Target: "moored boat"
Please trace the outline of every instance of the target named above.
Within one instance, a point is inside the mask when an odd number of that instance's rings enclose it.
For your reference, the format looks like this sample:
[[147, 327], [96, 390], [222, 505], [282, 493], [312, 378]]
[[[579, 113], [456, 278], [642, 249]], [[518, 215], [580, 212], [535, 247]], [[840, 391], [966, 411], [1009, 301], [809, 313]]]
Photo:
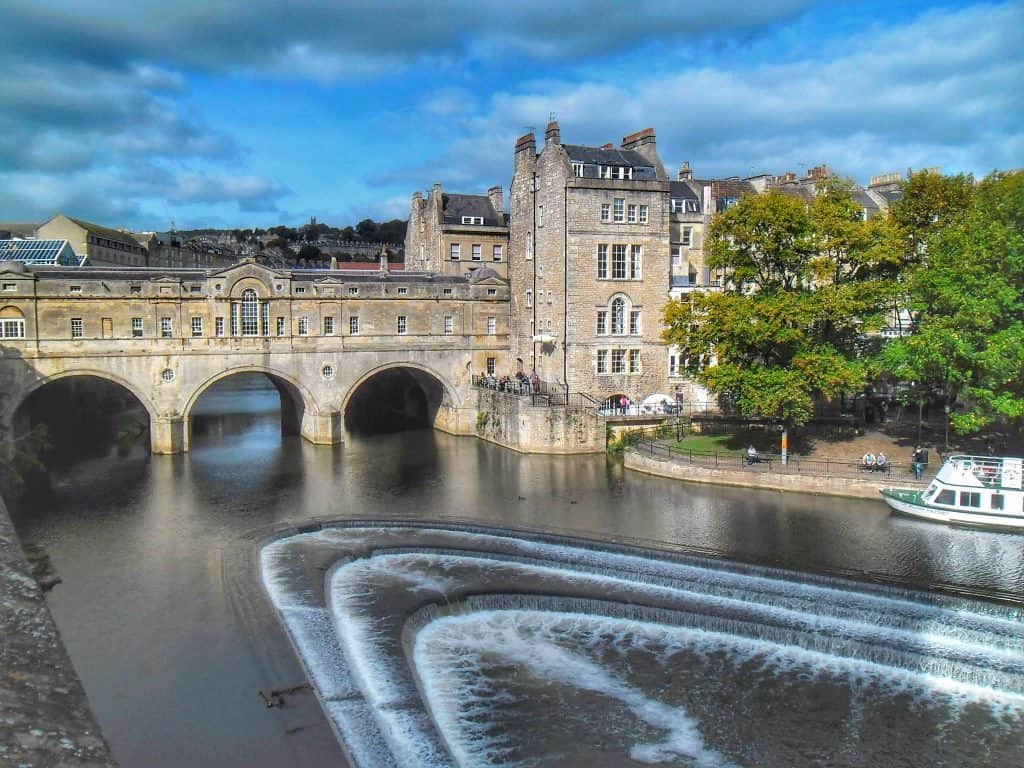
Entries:
[[934, 478], [924, 490], [887, 488], [881, 490], [884, 500], [893, 510], [925, 519], [959, 525], [1024, 530], [1024, 490], [1022, 486], [1023, 459], [1016, 457], [986, 457], [963, 455], [949, 456]]

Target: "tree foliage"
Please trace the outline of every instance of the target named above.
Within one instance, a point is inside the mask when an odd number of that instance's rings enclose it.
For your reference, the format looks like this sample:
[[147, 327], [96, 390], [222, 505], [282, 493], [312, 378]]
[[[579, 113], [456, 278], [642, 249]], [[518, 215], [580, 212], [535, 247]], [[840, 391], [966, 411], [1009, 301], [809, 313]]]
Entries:
[[812, 416], [815, 400], [864, 387], [868, 365], [858, 344], [865, 331], [880, 327], [893, 292], [891, 281], [884, 278], [885, 267], [893, 260], [894, 230], [882, 220], [864, 221], [860, 206], [850, 197], [850, 183], [834, 178], [824, 181], [812, 203], [777, 191], [741, 198], [738, 203], [711, 222], [707, 247], [708, 266], [723, 274], [723, 291], [692, 294], [666, 306], [664, 340], [679, 347], [689, 368], [705, 386], [749, 416], [776, 419], [791, 425], [803, 424]]
[[924, 256], [929, 236], [951, 224], [967, 211], [973, 198], [975, 186], [973, 176], [963, 174], [948, 176], [933, 171], [925, 170], [910, 175], [908, 179], [902, 186], [900, 198], [890, 206], [890, 218], [902, 238], [903, 247], [902, 256], [906, 264], [915, 264], [920, 262]]
[[945, 393], [950, 402], [961, 404], [952, 417], [953, 426], [962, 433], [975, 432], [1001, 419], [1019, 427], [1024, 419], [1024, 173], [990, 176], [971, 193], [969, 205], [962, 211], [948, 213], [944, 226], [933, 226], [924, 232], [923, 260], [908, 273], [907, 292], [912, 309], [921, 317], [911, 336], [891, 342], [880, 355], [881, 365], [902, 381], [914, 381], [924, 388]]

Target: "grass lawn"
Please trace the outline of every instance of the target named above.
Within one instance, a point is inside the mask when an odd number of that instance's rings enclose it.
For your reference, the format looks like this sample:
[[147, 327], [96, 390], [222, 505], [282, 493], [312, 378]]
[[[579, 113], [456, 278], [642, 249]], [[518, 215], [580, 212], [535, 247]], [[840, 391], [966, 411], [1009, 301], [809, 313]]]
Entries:
[[[732, 434], [714, 435], [692, 434], [673, 444], [673, 448], [705, 453], [718, 453], [732, 455], [745, 455], [748, 446], [753, 444], [760, 454], [777, 454], [780, 449], [780, 436], [777, 431], [760, 429], [741, 429]], [[797, 455], [798, 451], [791, 448], [793, 455]]]

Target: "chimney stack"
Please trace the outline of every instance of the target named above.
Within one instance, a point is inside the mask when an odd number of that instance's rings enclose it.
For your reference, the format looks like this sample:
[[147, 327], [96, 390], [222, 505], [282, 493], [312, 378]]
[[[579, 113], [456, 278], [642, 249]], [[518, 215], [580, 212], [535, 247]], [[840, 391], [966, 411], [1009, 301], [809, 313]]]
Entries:
[[685, 181], [692, 180], [692, 170], [689, 161], [684, 161], [680, 167], [678, 174], [678, 180]]
[[654, 128], [647, 128], [627, 136], [622, 139], [621, 148], [623, 149], [634, 150], [647, 145], [652, 145], [656, 143], [656, 138]]
[[499, 185], [490, 188], [487, 193], [490, 203], [501, 220], [504, 206], [503, 201], [503, 188]]
[[560, 144], [560, 128], [558, 122], [555, 120], [551, 120], [547, 126], [545, 137], [545, 144]]
[[517, 141], [515, 147], [515, 154], [529, 150], [536, 154], [536, 142], [534, 133], [531, 130], [530, 132], [520, 137]]

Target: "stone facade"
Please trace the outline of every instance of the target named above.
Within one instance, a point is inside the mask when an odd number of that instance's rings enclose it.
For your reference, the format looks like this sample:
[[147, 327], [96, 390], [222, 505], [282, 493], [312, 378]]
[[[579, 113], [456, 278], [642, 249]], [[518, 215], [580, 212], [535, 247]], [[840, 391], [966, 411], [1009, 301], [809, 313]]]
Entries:
[[14, 427], [18, 407], [34, 389], [63, 376], [90, 375], [114, 381], [133, 393], [150, 414], [153, 452], [172, 453], [189, 449], [189, 418], [193, 405], [210, 385], [234, 373], [253, 370], [267, 374], [282, 393], [284, 420], [314, 444], [341, 442], [344, 415], [350, 396], [376, 373], [391, 368], [406, 368], [440, 382], [435, 426], [455, 433], [472, 435], [476, 409], [470, 393], [471, 374], [508, 367], [509, 324], [507, 283], [495, 277], [467, 278], [381, 271], [371, 273], [340, 270], [280, 271], [245, 262], [225, 270], [150, 270], [27, 268], [18, 263], [0, 264], [0, 426]]
[[92, 266], [147, 266], [148, 251], [131, 233], [123, 232], [69, 217], [64, 214], [58, 214], [36, 230], [36, 238], [41, 239], [67, 239], [78, 256], [86, 256], [86, 264]]
[[502, 187], [492, 187], [486, 196], [480, 195], [446, 194], [438, 182], [425, 197], [419, 191], [413, 194], [405, 245], [406, 263], [408, 268], [447, 275], [465, 276], [472, 270], [485, 266], [504, 279], [508, 278], [508, 252], [509, 230], [504, 210]]
[[531, 453], [568, 454], [603, 452], [606, 447], [606, 422], [592, 409], [583, 409], [534, 405], [530, 397], [485, 389], [477, 389], [476, 435], [482, 439], [522, 452]]
[[601, 398], [625, 395], [633, 399], [665, 390], [667, 383], [665, 348], [661, 340], [661, 314], [668, 297], [670, 258], [669, 184], [656, 149], [654, 130], [649, 129], [625, 138], [618, 149], [562, 145], [558, 123], [548, 125], [543, 149], [537, 155], [532, 133], [517, 141], [511, 199], [510, 245], [513, 324], [513, 357], [545, 380]]

